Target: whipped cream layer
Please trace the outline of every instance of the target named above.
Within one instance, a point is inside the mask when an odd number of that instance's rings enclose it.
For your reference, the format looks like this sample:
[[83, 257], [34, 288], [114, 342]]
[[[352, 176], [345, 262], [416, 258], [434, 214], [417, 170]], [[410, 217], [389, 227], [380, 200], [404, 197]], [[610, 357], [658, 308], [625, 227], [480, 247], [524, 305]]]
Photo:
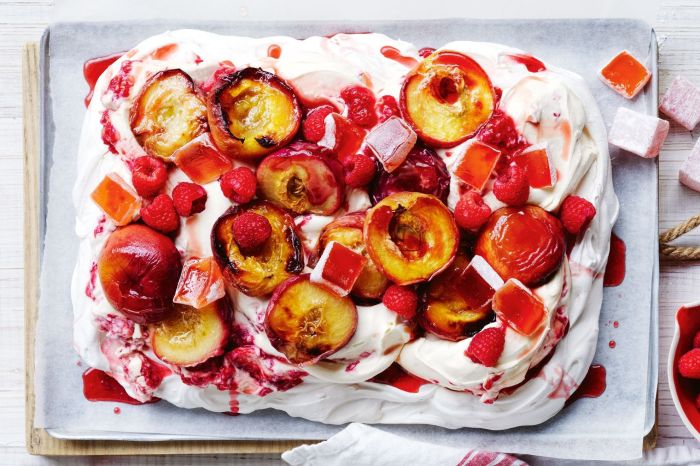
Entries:
[[[130, 130], [129, 113], [135, 97], [150, 76], [164, 69], [181, 68], [200, 85], [224, 65], [261, 67], [287, 80], [304, 101], [330, 100], [344, 108], [339, 90], [353, 83], [370, 87], [376, 95], [398, 95], [411, 59], [420, 60], [416, 46], [378, 34], [339, 35], [298, 40], [288, 37], [248, 38], [222, 36], [194, 30], [180, 30], [148, 38], [111, 66], [99, 79], [84, 122], [78, 157], [79, 175], [75, 185], [76, 227], [81, 243], [72, 285], [75, 320], [74, 342], [79, 355], [91, 366], [108, 371], [138, 400], [156, 396], [182, 407], [246, 413], [272, 407], [293, 415], [332, 424], [351, 422], [398, 423], [426, 423], [450, 428], [467, 427], [502, 429], [543, 422], [564, 407], [562, 388], [581, 383], [595, 352], [602, 292], [602, 276], [608, 253], [610, 232], [619, 208], [613, 191], [604, 122], [583, 80], [576, 75], [547, 65], [545, 71], [533, 73], [511, 57], [523, 52], [496, 44], [456, 41], [441, 48], [462, 52], [477, 61], [502, 93], [501, 106], [530, 144], [547, 142], [559, 177], [554, 190], [531, 190], [529, 202], [553, 212], [568, 194], [575, 193], [591, 201], [599, 212], [553, 278], [534, 292], [544, 301], [548, 313], [545, 331], [533, 341], [507, 329], [505, 348], [496, 368], [486, 368], [463, 356], [470, 339], [452, 343], [429, 335], [410, 342], [412, 333], [399, 317], [381, 304], [358, 307], [358, 327], [351, 341], [327, 360], [302, 368], [289, 364], [267, 339], [263, 323], [268, 301], [228, 290], [234, 309], [234, 329], [247, 342], [240, 355], [256, 362], [258, 370], [235, 369], [235, 390], [219, 390], [213, 381], [193, 382], [194, 373], [172, 367], [158, 384], [145, 375], [144, 365], [162, 364], [148, 347], [147, 330], [120, 317], [105, 298], [93, 267], [110, 232], [116, 229], [89, 197], [91, 192], [107, 173], [115, 172], [130, 181], [129, 161], [145, 154]], [[206, 211], [184, 220], [175, 244], [184, 256], [211, 256], [210, 233], [214, 221], [232, 205], [223, 195], [216, 181], [204, 186], [208, 194]], [[371, 205], [364, 189], [348, 191], [346, 207], [332, 216], [303, 215], [295, 219], [306, 251], [314, 251], [321, 229], [340, 214], [367, 209]], [[396, 361], [408, 372], [435, 383], [423, 385], [416, 394], [386, 384], [366, 382]], [[131, 62], [129, 94], [118, 97], [108, 86], [126, 60]], [[101, 138], [104, 114], [118, 135], [113, 155]], [[525, 382], [527, 371], [554, 351], [538, 376], [530, 379], [512, 393], [498, 392]], [[168, 192], [187, 176], [174, 167], [169, 178]], [[448, 205], [453, 209], [460, 193], [453, 180]], [[381, 50], [392, 46], [404, 60], [388, 59]], [[437, 151], [449, 167], [455, 148]], [[503, 205], [490, 193], [484, 199], [494, 209]], [[271, 46], [280, 47], [279, 59], [267, 56]], [[192, 383], [184, 383], [180, 374]]]

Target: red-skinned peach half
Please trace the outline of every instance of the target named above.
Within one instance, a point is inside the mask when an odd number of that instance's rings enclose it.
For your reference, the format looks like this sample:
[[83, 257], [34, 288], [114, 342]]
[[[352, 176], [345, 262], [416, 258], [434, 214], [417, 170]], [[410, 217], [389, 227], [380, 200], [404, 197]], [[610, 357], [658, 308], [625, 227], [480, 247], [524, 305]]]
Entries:
[[[236, 205], [222, 215], [213, 226], [211, 239], [213, 254], [223, 274], [225, 281], [236, 287], [249, 296], [262, 296], [270, 294], [281, 283], [293, 275], [300, 273], [304, 266], [301, 242], [297, 235], [292, 217], [281, 209], [266, 201], [259, 201], [244, 207]], [[271, 235], [263, 244], [254, 251], [242, 251], [235, 240], [233, 233], [233, 222], [237, 216], [247, 211], [262, 215], [269, 221], [271, 228]]]
[[488, 293], [483, 293], [479, 288], [477, 282], [465, 274], [470, 262], [464, 254], [458, 254], [449, 268], [429, 282], [425, 287], [423, 295], [423, 304], [418, 321], [424, 329], [442, 338], [457, 341], [472, 336], [495, 318], [491, 309], [490, 304], [493, 289]]
[[365, 212], [355, 212], [340, 217], [330, 223], [322, 230], [319, 240], [319, 252], [324, 250], [331, 241], [335, 241], [353, 250], [369, 259], [363, 269], [352, 290], [352, 295], [364, 299], [380, 299], [390, 282], [369, 257], [365, 245], [363, 234]]
[[504, 280], [516, 278], [528, 287], [535, 287], [545, 282], [560, 266], [566, 251], [564, 231], [558, 219], [539, 207], [530, 205], [519, 208], [505, 207], [494, 212], [480, 233], [475, 245], [475, 253], [482, 256]]
[[347, 344], [355, 333], [358, 319], [356, 307], [349, 297], [341, 297], [323, 285], [310, 281], [308, 273], [288, 279], [276, 289], [269, 303], [266, 316], [266, 332], [274, 348], [285, 355], [289, 361], [295, 364], [312, 364], [333, 354]]
[[435, 196], [413, 192], [399, 192], [386, 197], [367, 212], [364, 227], [364, 238], [370, 258], [389, 279], [400, 285], [406, 285], [429, 280], [448, 266], [453, 259], [459, 244], [459, 235], [453, 216], [444, 204]]
[[337, 160], [332, 158], [327, 150], [315, 144], [296, 142], [266, 157], [260, 164], [256, 172], [258, 183], [258, 191], [261, 198], [268, 200], [296, 215], [307, 213], [326, 215], [333, 214], [343, 203], [344, 184], [342, 168]]
[[153, 351], [162, 361], [179, 366], [188, 367], [202, 363], [211, 358], [222, 354], [229, 339], [232, 314], [227, 298], [223, 298], [198, 309], [186, 305], [176, 304], [172, 313], [165, 319], [153, 325], [151, 330], [152, 338], [151, 343]]
[[301, 112], [295, 93], [289, 85], [273, 74], [257, 68], [246, 68], [238, 71], [232, 71], [219, 77], [207, 100], [207, 113], [211, 134], [218, 148], [229, 157], [246, 161], [252, 161], [283, 147], [293, 138], [299, 127], [301, 119]]
[[181, 258], [172, 240], [166, 236], [144, 225], [133, 224], [118, 229], [111, 234], [104, 246], [97, 261], [97, 272], [107, 300], [117, 310], [133, 321], [140, 324], [157, 322], [165, 318], [173, 309], [172, 301], [176, 290], [181, 268]]
[[402, 113], [421, 139], [429, 145], [437, 147], [452, 147], [471, 137], [488, 119], [494, 110], [496, 99], [493, 87], [488, 76], [477, 62], [465, 55], [452, 51], [438, 51], [424, 59], [418, 67], [405, 79], [400, 96], [400, 102]]
[[172, 69], [159, 72], [150, 78], [137, 97], [131, 111], [130, 121], [132, 131], [136, 139], [146, 152], [154, 156], [169, 160], [175, 151], [207, 130], [206, 106], [197, 94], [192, 78], [180, 69]]

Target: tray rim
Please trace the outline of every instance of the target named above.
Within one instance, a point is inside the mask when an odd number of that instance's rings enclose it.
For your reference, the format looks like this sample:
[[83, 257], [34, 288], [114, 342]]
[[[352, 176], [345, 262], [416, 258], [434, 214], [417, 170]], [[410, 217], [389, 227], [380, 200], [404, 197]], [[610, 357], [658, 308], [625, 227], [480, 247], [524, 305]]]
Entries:
[[[47, 64], [49, 32], [53, 24], [46, 28], [40, 43], [33, 42], [25, 44], [23, 55], [23, 64], [24, 152], [24, 190], [25, 200], [24, 223], [25, 244], [32, 246], [25, 248], [25, 276], [35, 279], [35, 284], [25, 279], [25, 359], [27, 366], [25, 381], [26, 389], [26, 446], [30, 454], [47, 455], [99, 455], [103, 454], [120, 455], [139, 454], [144, 455], [165, 454], [234, 453], [244, 454], [249, 453], [266, 454], [279, 453], [304, 443], [314, 443], [322, 440], [208, 440], [195, 437], [169, 435], [162, 439], [144, 434], [140, 440], [106, 440], [98, 438], [78, 439], [69, 432], [64, 432], [59, 429], [34, 428], [34, 340], [39, 294], [38, 279], [41, 255], [43, 251], [43, 232], [45, 224], [45, 213], [43, 167], [44, 160], [42, 153], [46, 150], [43, 129], [44, 108], [46, 85], [40, 78], [48, 79], [48, 75], [44, 76]], [[654, 29], [645, 21], [628, 19], [649, 26], [651, 34], [650, 40], [652, 73], [651, 102], [658, 100], [658, 45]], [[656, 441], [656, 409], [648, 411], [645, 426], [649, 431], [644, 439], [644, 449], [654, 448]], [[650, 393], [656, 393], [658, 381], [658, 365], [654, 368], [652, 364], [658, 357], [658, 343], [650, 353], [650, 368], [649, 377], [654, 379], [654, 384], [648, 383]], [[658, 291], [652, 295], [652, 328], [658, 320]], [[652, 285], [657, 291], [659, 269], [657, 260]], [[552, 21], [608, 21], [613, 19], [577, 19], [549, 20]], [[657, 330], [650, 328], [650, 338], [656, 337]], [[485, 21], [501, 21], [499, 18]], [[139, 434], [128, 434], [134, 438]], [[117, 24], [121, 22], [103, 22]]]

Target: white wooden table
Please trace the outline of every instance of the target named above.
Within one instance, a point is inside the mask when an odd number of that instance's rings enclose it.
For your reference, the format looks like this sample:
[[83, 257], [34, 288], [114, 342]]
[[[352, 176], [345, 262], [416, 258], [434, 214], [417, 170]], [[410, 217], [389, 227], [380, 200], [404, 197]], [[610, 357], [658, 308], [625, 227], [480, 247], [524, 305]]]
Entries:
[[[26, 465], [31, 464], [48, 464], [50, 460], [32, 457], [25, 453], [24, 442], [23, 281], [22, 226], [22, 128], [20, 54], [24, 42], [37, 40], [50, 18], [53, 0], [0, 0], [0, 200], [0, 322], [0, 464]], [[673, 313], [683, 303], [700, 300], [700, 263], [686, 264], [662, 262], [660, 300], [660, 358], [658, 419], [659, 429], [658, 446], [684, 445], [700, 448], [682, 424], [673, 406], [666, 381], [666, 357], [673, 329]], [[700, 85], [700, 1], [682, 0], [663, 0], [661, 11], [655, 24], [660, 46], [660, 84], [662, 93], [675, 75], [682, 74]], [[660, 156], [660, 229], [666, 229], [700, 212], [700, 195], [680, 186], [677, 179], [678, 170], [700, 132], [700, 127], [692, 133], [672, 123], [671, 131]], [[234, 458], [200, 457], [195, 458], [156, 457], [152, 458], [101, 458], [98, 463], [141, 465], [230, 464]], [[248, 459], [235, 458], [236, 462], [251, 464], [269, 464], [278, 462], [276, 457]], [[95, 460], [73, 458], [59, 461], [63, 464], [94, 464]], [[700, 231], [686, 236], [682, 241], [700, 244]]]

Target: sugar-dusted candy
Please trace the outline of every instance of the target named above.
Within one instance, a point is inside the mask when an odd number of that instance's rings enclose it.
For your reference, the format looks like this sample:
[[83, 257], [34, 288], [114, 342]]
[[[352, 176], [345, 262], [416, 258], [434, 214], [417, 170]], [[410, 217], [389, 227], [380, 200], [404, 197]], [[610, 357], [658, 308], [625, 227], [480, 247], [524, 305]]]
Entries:
[[120, 176], [116, 173], [108, 173], [97, 186], [91, 194], [91, 197], [107, 216], [117, 225], [122, 226], [131, 222], [137, 217], [141, 207], [141, 199], [133, 188]]
[[325, 248], [310, 277], [311, 281], [324, 284], [330, 288], [341, 296], [345, 296], [349, 294], [368, 260], [364, 256], [337, 242], [331, 241]]
[[687, 79], [678, 75], [672, 82], [670, 86], [660, 101], [659, 109], [666, 115], [684, 127], [689, 130], [693, 130], [700, 121], [700, 89]]
[[650, 71], [637, 59], [627, 51], [623, 50], [610, 60], [600, 71], [599, 77], [609, 86], [614, 90], [626, 98], [630, 99], [636, 96], [640, 92], [650, 79], [651, 75]]
[[664, 141], [668, 135], [669, 127], [668, 121], [644, 114], [623, 107], [619, 107], [617, 111], [612, 127], [609, 133], [609, 143], [620, 148], [646, 158], [652, 158], [657, 156]]

